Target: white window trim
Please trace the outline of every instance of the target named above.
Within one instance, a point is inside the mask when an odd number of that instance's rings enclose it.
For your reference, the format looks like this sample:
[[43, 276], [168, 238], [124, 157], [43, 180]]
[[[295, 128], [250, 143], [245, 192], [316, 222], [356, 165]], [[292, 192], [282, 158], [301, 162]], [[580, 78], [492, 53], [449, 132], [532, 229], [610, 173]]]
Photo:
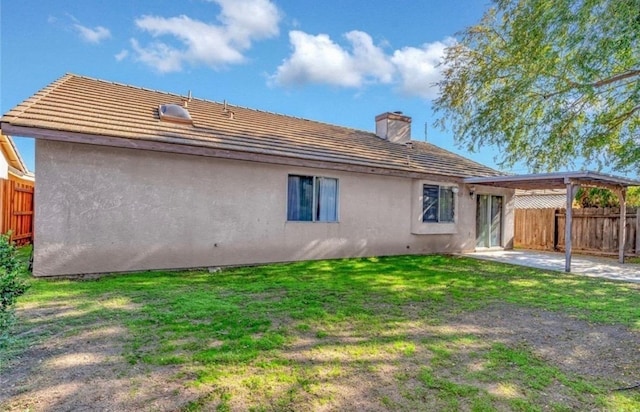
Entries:
[[[458, 223], [460, 211], [460, 185], [452, 182], [448, 182], [424, 180], [419, 180], [415, 179], [413, 183], [412, 188], [412, 206], [411, 229], [411, 233], [419, 235], [446, 234], [454, 234], [458, 233]], [[454, 218], [453, 222], [423, 222], [423, 191], [425, 185], [453, 188], [454, 194]]]
[[[422, 210], [421, 219], [423, 223], [432, 224], [439, 224], [456, 223], [457, 219], [458, 210], [457, 209], [457, 199], [458, 187], [455, 185], [443, 185], [424, 183], [422, 186], [422, 197], [424, 197], [424, 187], [426, 186], [437, 187], [438, 191], [437, 221], [424, 221], [424, 215], [426, 211], [424, 209], [424, 200], [423, 203]], [[447, 190], [447, 189], [451, 190], [454, 195], [453, 210], [453, 221], [449, 220], [441, 220], [441, 196], [443, 189]]]

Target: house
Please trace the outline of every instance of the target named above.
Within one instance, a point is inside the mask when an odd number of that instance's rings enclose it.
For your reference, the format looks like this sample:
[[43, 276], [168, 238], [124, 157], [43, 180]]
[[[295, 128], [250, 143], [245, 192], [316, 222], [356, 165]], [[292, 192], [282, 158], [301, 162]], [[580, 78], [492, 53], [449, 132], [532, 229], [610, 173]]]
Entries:
[[11, 233], [10, 239], [20, 245], [30, 243], [33, 235], [33, 196], [35, 180], [34, 174], [28, 170], [13, 141], [9, 136], [0, 133], [0, 233]]
[[0, 179], [9, 180], [28, 185], [33, 186], [35, 179], [35, 175], [29, 171], [18, 151], [13, 141], [10, 137], [0, 133], [0, 150], [1, 154], [0, 159]]
[[34, 273], [37, 277], [171, 268], [210, 267], [344, 257], [464, 252], [480, 247], [511, 247], [513, 239], [513, 189], [465, 183], [464, 178], [497, 176], [501, 173], [429, 143], [411, 140], [411, 118], [399, 112], [384, 113], [371, 120], [376, 132], [362, 131], [283, 115], [67, 74], [5, 114], [0, 121], [2, 133], [35, 138], [38, 176], [35, 224]]

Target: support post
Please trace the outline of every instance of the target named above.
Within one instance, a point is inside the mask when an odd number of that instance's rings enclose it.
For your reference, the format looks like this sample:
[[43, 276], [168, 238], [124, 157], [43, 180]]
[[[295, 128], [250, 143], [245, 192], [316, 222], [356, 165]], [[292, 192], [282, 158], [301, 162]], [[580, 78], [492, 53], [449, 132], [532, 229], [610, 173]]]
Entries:
[[571, 272], [571, 263], [572, 241], [572, 211], [573, 199], [575, 195], [574, 190], [577, 190], [577, 186], [576, 186], [570, 181], [565, 180], [566, 186], [566, 204], [565, 227], [565, 272]]
[[636, 233], [635, 246], [635, 252], [636, 256], [640, 256], [640, 207], [636, 209], [636, 228], [635, 235]]
[[626, 240], [626, 188], [621, 188], [617, 193], [619, 201], [620, 207], [619, 237], [619, 263], [624, 263], [624, 256]]

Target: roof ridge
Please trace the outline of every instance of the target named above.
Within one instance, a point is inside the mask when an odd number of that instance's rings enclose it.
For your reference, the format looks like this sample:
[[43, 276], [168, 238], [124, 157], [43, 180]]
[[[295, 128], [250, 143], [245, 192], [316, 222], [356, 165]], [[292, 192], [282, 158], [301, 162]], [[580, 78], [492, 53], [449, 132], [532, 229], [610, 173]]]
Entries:
[[[292, 119], [305, 121], [322, 125], [336, 127], [342, 129], [351, 130], [370, 134], [375, 135], [373, 132], [365, 130], [352, 127], [344, 126], [335, 124], [306, 118], [302, 117], [285, 114], [272, 111], [253, 108], [245, 106], [231, 104], [227, 102], [228, 105], [239, 108], [256, 112], [270, 114], [278, 116]], [[219, 102], [213, 101], [206, 99], [198, 99], [207, 102], [213, 103], [224, 104]]]
[[[229, 106], [251, 111], [270, 114], [278, 116], [297, 120], [301, 120], [322, 125], [330, 126], [348, 130], [350, 130], [367, 133], [374, 135], [371, 131], [350, 127], [335, 124], [286, 114], [272, 111], [259, 109], [241, 105], [230, 103], [225, 99], [223, 101], [219, 101], [211, 99], [194, 97], [192, 95], [191, 99], [207, 103], [211, 103], [223, 105], [225, 103]], [[79, 75], [71, 73], [67, 73], [68, 76], [109, 84], [147, 91], [183, 98], [189, 97], [188, 96], [170, 92], [137, 86], [125, 83], [106, 80], [83, 75]]]
[[[188, 96], [185, 95], [159, 90], [134, 85], [125, 83], [96, 78], [89, 76], [73, 74], [74, 73], [67, 73], [67, 75], [77, 78], [94, 81], [107, 84], [120, 86], [134, 89], [147, 91], [184, 98]], [[203, 100], [202, 98], [197, 100]]]

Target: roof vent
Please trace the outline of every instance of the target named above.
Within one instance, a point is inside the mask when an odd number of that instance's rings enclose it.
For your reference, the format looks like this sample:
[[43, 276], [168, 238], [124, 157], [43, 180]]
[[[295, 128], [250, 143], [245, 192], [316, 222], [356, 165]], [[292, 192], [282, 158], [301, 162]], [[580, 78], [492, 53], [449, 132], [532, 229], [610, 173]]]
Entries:
[[179, 123], [192, 124], [193, 121], [187, 109], [177, 104], [165, 104], [159, 106], [159, 116], [161, 120], [170, 121]]

